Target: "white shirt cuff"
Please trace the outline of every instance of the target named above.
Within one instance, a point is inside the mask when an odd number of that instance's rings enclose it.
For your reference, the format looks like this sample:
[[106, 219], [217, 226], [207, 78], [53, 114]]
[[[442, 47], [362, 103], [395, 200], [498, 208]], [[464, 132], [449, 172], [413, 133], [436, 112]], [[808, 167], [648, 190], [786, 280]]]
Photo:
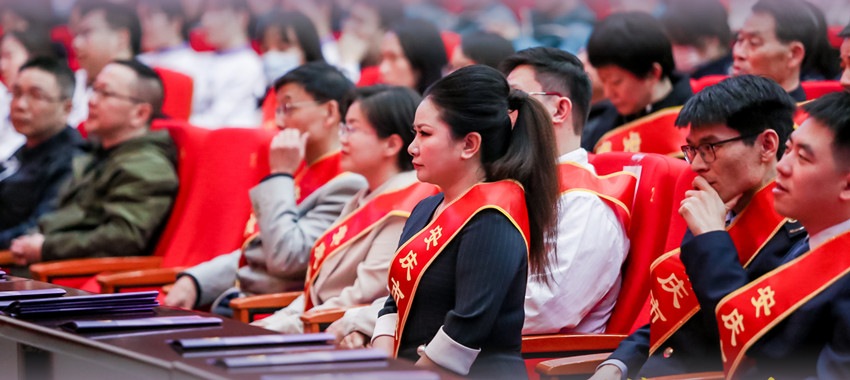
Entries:
[[386, 314], [378, 318], [375, 327], [372, 339], [373, 342], [375, 338], [384, 335], [394, 336], [396, 331], [396, 327], [398, 322], [398, 315], [396, 312], [391, 314]]
[[433, 339], [426, 345], [425, 352], [428, 358], [441, 366], [459, 374], [464, 375], [468, 374], [470, 368], [477, 357], [481, 350], [469, 348], [457, 342], [447, 335], [441, 327]]
[[602, 366], [607, 365], [613, 365], [619, 368], [621, 372], [621, 380], [627, 380], [628, 369], [624, 362], [617, 359], [608, 359], [601, 363], [596, 369], [598, 371]]

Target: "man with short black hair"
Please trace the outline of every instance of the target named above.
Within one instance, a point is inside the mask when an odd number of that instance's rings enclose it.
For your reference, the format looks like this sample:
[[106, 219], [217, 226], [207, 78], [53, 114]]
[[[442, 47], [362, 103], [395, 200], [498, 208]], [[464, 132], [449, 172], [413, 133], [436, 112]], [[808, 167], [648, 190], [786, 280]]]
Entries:
[[149, 255], [153, 253], [176, 196], [178, 181], [175, 169], [177, 158], [176, 148], [167, 131], [148, 132], [153, 117], [159, 114], [162, 106], [163, 90], [161, 80], [153, 70], [137, 61], [114, 61], [103, 68], [93, 84], [93, 93], [89, 102], [89, 118], [86, 125], [88, 132], [100, 143], [93, 151], [74, 160], [72, 180], [60, 192], [59, 205], [55, 212], [43, 215], [39, 220], [39, 233], [20, 237], [12, 242], [11, 249], [19, 265], [51, 260], [76, 258]]
[[66, 63], [50, 58], [34, 58], [23, 64], [11, 88], [12, 94], [10, 119], [16, 130], [26, 137], [26, 143], [9, 159], [0, 163], [0, 249], [8, 249], [12, 239], [25, 234], [35, 227], [40, 216], [55, 209], [57, 194], [61, 185], [71, 173], [73, 157], [81, 154], [84, 143], [78, 132], [67, 126], [67, 118], [72, 106], [71, 101], [75, 85], [73, 73]]
[[[589, 61], [596, 69], [604, 90], [606, 98], [613, 104], [613, 108], [598, 117], [585, 131], [586, 138], [582, 146], [587, 150], [606, 151], [611, 149], [605, 147], [595, 148], [598, 143], [606, 133], [622, 125], [671, 107], [681, 106], [692, 94], [689, 78], [674, 72], [675, 66], [671, 43], [658, 21], [648, 14], [639, 12], [625, 12], [612, 14], [598, 23], [590, 37], [587, 48]], [[636, 146], [635, 151], [645, 151]]]
[[[727, 79], [700, 91], [684, 105], [676, 121], [679, 127], [690, 127], [686, 145], [681, 148], [696, 175], [694, 189], [687, 192], [679, 211], [687, 223], [688, 230], [679, 249], [663, 254], [651, 265], [651, 323], [639, 329], [622, 341], [617, 349], [598, 369], [594, 379], [654, 377], [690, 372], [720, 371], [723, 367], [717, 338], [718, 328], [713, 315], [716, 306], [722, 297], [739, 285], [719, 279], [706, 287], [697, 287], [699, 276], [733, 261], [742, 269], [740, 275], [753, 280], [775, 268], [792, 245], [806, 236], [799, 224], [785, 219], [773, 210], [771, 190], [777, 173], [776, 164], [786, 148], [784, 143], [792, 130], [795, 103], [777, 83], [767, 78], [747, 75]], [[723, 209], [719, 217], [707, 217], [703, 201], [710, 198]]]
[[254, 213], [246, 228], [246, 237], [242, 248], [190, 268], [181, 274], [164, 302], [168, 306], [191, 308], [212, 304], [214, 314], [232, 315], [229, 300], [239, 296], [302, 290], [312, 246], [341, 213], [345, 205], [357, 192], [366, 187], [366, 180], [360, 175], [340, 172], [338, 129], [347, 108], [344, 100], [354, 86], [338, 69], [323, 62], [313, 62], [298, 67], [281, 77], [274, 85], [278, 106], [276, 111], [278, 127], [282, 129], [272, 141], [269, 154], [271, 173], [250, 191]]
[[[773, 263], [764, 276], [753, 278], [728, 251], [698, 251], [685, 262], [687, 269], [698, 268], [691, 278], [697, 295], [706, 293], [719, 300], [712, 314], [719, 333], [719, 344], [727, 377], [762, 379], [772, 377], [834, 379], [844, 379], [850, 376], [850, 315], [850, 247], [850, 93], [842, 91], [825, 95], [803, 106], [810, 117], [790, 135], [784, 156], [777, 165], [778, 175], [773, 193], [775, 210], [784, 217], [797, 220], [808, 231], [809, 237], [786, 250], [781, 260]], [[712, 192], [705, 192], [697, 203], [707, 211], [700, 215], [699, 222], [707, 226], [705, 235], [716, 233], [724, 208], [723, 203]]]

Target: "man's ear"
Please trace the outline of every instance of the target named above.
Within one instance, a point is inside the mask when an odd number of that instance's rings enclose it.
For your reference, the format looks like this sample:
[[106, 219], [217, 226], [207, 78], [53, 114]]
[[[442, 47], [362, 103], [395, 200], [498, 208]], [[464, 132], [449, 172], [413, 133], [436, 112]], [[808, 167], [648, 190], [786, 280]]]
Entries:
[[565, 124], [572, 125], [571, 121], [572, 117], [572, 110], [573, 106], [571, 100], [566, 97], [559, 97], [555, 104], [555, 111], [552, 117], [553, 123], [558, 124], [560, 123]]
[[131, 111], [131, 124], [134, 126], [147, 126], [148, 122], [151, 117], [153, 112], [153, 108], [151, 104], [147, 103], [138, 103]]
[[839, 195], [840, 200], [846, 202], [850, 202], [850, 169], [844, 175], [843, 180], [842, 189]]
[[766, 162], [770, 161], [776, 158], [779, 147], [780, 146], [778, 134], [772, 129], [767, 129], [760, 134], [755, 143], [759, 145], [761, 149], [762, 160]]
[[801, 42], [797, 41], [793, 41], [789, 43], [789, 60], [788, 64], [789, 68], [800, 68], [805, 57], [806, 52], [804, 46]]
[[481, 135], [477, 132], [471, 132], [466, 135], [463, 139], [462, 144], [461, 159], [469, 159], [473, 157], [480, 151], [481, 147], [482, 139]]
[[663, 74], [663, 69], [660, 64], [661, 63], [655, 62], [652, 64], [652, 68], [650, 71], [647, 75], [648, 79], [652, 79], [657, 82], [660, 81]]
[[329, 128], [338, 128], [339, 123], [343, 121], [340, 114], [339, 109], [339, 103], [335, 100], [330, 100], [324, 103], [324, 109], [326, 112], [326, 120], [325, 125]]

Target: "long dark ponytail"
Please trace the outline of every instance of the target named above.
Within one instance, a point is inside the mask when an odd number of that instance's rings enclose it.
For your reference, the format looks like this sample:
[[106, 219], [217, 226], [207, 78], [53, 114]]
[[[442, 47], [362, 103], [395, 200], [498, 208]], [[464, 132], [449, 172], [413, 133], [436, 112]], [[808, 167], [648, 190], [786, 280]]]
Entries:
[[[550, 115], [542, 104], [521, 91], [511, 89], [502, 73], [485, 65], [473, 65], [458, 70], [434, 83], [425, 93], [440, 111], [442, 120], [449, 124], [454, 138], [461, 138], [474, 131], [481, 135], [481, 159], [487, 182], [508, 179], [516, 180], [524, 187], [531, 234], [529, 258], [531, 273], [543, 274], [549, 263], [549, 252], [553, 249], [552, 238], [555, 234], [556, 203], [558, 196], [557, 156], [553, 129]], [[517, 111], [516, 122], [512, 125], [509, 111]]]

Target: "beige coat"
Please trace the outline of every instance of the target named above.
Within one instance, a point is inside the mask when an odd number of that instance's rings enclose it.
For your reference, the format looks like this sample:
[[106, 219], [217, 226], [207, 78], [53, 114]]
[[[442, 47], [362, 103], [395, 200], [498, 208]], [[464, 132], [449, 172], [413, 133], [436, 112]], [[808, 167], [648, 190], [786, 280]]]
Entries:
[[[399, 244], [399, 239], [407, 217], [390, 216], [379, 225], [326, 260], [320, 269], [310, 295], [315, 309], [321, 309], [368, 303], [376, 299], [388, 295], [387, 280], [389, 264]], [[303, 327], [300, 317], [304, 310], [304, 296], [302, 295], [290, 305], [258, 323], [269, 329], [287, 333], [303, 333]], [[360, 191], [344, 208], [340, 218], [344, 217], [381, 194], [406, 187], [416, 182], [415, 171], [401, 173], [391, 178], [370, 194], [366, 195], [366, 190]]]

